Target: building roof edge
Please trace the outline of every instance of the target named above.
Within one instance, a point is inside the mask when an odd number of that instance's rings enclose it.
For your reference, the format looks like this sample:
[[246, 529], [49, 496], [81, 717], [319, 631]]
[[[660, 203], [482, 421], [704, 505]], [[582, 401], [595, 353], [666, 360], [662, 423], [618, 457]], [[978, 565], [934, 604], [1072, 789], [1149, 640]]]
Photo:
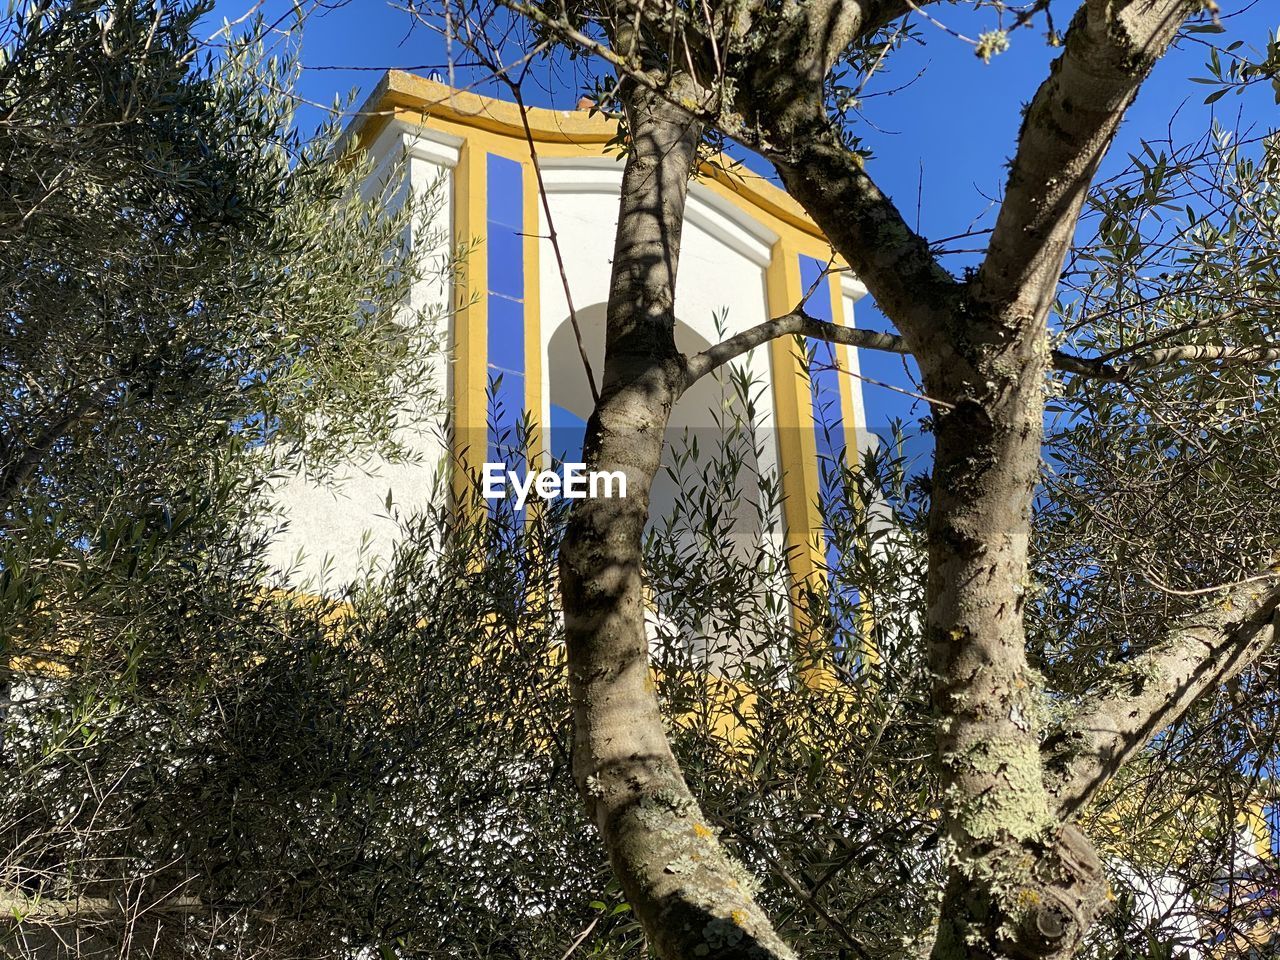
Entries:
[[[458, 88], [405, 71], [388, 70], [360, 107], [343, 137], [360, 144], [369, 144], [397, 111], [412, 112], [523, 141], [527, 138], [517, 104]], [[784, 190], [722, 155], [703, 162], [701, 173], [739, 196], [743, 201], [815, 237], [824, 236], [796, 201]], [[616, 137], [616, 122], [587, 110], [561, 110], [533, 107], [527, 109], [528, 128], [535, 142], [564, 143], [597, 149]]]

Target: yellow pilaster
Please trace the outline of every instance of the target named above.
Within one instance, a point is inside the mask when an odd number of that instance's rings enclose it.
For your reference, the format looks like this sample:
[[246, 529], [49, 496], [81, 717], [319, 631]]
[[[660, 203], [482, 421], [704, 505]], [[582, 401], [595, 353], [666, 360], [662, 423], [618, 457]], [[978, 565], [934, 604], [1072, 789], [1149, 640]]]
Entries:
[[[851, 362], [853, 348], [847, 345], [833, 345], [836, 362], [841, 372], [839, 379], [841, 417], [844, 425], [845, 453], [845, 464], [856, 469], [859, 465], [861, 436], [857, 424], [854, 397], [858, 384], [850, 374], [853, 369]], [[858, 629], [863, 656], [873, 662], [879, 656], [872, 638], [874, 623], [868, 603], [863, 599], [859, 605]], [[837, 271], [828, 276], [828, 288], [832, 306], [831, 315], [838, 325], [849, 325], [854, 319], [846, 315], [841, 281], [843, 274]]]
[[[805, 586], [816, 589], [822, 585], [823, 535], [818, 499], [820, 488], [810, 382], [803, 365], [804, 356], [793, 337], [782, 337], [770, 342], [771, 371], [778, 442], [779, 467], [782, 475], [784, 538], [793, 587], [793, 608], [798, 632], [803, 635], [811, 632], [804, 621]], [[771, 317], [785, 315], [799, 303], [802, 295], [798, 253], [783, 242], [775, 244], [766, 276], [767, 301]], [[818, 660], [801, 675], [806, 684], [825, 687], [831, 680], [829, 667]]]
[[[837, 364], [842, 374], [838, 379], [840, 392], [840, 407], [846, 445], [845, 462], [852, 467], [857, 467], [859, 459], [860, 437], [858, 431], [854, 398], [857, 385], [850, 373], [853, 368], [850, 361], [853, 348], [843, 344], [835, 344], [833, 348]], [[827, 276], [828, 290], [831, 302], [831, 315], [837, 325], [846, 325], [850, 322], [845, 311], [841, 272], [833, 272]]]
[[525, 372], [526, 409], [530, 411], [533, 427], [530, 439], [529, 461], [531, 469], [545, 458], [542, 417], [543, 409], [542, 385], [543, 377], [543, 358], [540, 316], [540, 274], [539, 251], [540, 198], [536, 172], [531, 159], [527, 159], [522, 163], [523, 177], [523, 229]]
[[487, 252], [483, 240], [486, 230], [486, 152], [469, 141], [462, 146], [458, 163], [454, 171], [453, 222], [455, 243], [465, 250], [458, 287], [458, 310], [454, 321], [453, 354], [453, 490], [456, 502], [464, 503], [479, 495], [469, 475], [478, 474], [486, 455], [487, 431]]

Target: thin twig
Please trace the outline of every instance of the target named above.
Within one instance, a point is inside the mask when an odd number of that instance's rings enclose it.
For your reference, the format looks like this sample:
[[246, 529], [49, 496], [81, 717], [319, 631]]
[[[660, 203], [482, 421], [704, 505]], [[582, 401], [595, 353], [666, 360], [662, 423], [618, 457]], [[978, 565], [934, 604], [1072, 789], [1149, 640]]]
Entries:
[[1173, 596], [1188, 597], [1209, 595], [1226, 590], [1232, 590], [1253, 583], [1268, 581], [1273, 581], [1276, 576], [1274, 572], [1248, 577], [1237, 581], [1199, 588], [1187, 589], [1179, 589], [1171, 587], [1160, 580], [1150, 569], [1144, 568], [1141, 572], [1143, 579], [1160, 592]]
[[586, 939], [599, 922], [600, 917], [596, 916], [587, 926], [574, 940], [560, 958], [560, 960], [568, 960], [574, 952]]
[[851, 370], [836, 363], [815, 365], [813, 369], [838, 372], [875, 386], [892, 391], [917, 400], [922, 400], [947, 410], [955, 409], [956, 405], [922, 393], [910, 391]]
[[535, 143], [528, 120], [527, 113], [518, 83], [503, 73], [502, 78], [511, 90], [519, 110], [542, 205], [547, 222], [547, 235], [553, 249], [562, 283], [567, 304], [572, 328], [591, 392], [593, 403], [598, 404], [600, 396], [593, 370], [583, 340], [581, 329], [573, 302], [568, 276], [555, 228], [548, 197], [539, 165]]

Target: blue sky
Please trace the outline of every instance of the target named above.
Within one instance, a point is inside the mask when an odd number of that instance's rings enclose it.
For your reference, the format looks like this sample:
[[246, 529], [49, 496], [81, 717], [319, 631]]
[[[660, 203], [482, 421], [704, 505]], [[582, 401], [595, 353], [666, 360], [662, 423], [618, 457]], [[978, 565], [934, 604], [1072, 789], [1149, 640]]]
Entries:
[[[999, 25], [995, 10], [942, 4], [930, 9], [944, 26], [921, 20], [917, 26], [925, 44], [910, 44], [887, 59], [887, 66], [865, 88], [863, 142], [875, 152], [868, 170], [926, 237], [938, 239], [990, 224], [1015, 142], [1023, 104], [1030, 99], [1057, 52], [1044, 41], [1043, 21], [1012, 34], [1010, 49], [985, 64], [955, 32], [972, 38]], [[431, 73], [447, 61], [443, 39], [385, 0], [351, 0], [319, 9], [308, 18], [302, 36], [303, 75], [299, 95], [325, 105], [356, 88], [367, 94], [388, 66]], [[1123, 167], [1141, 140], [1163, 138], [1176, 113], [1175, 130], [1190, 139], [1203, 132], [1213, 111], [1231, 125], [1243, 103], [1232, 95], [1207, 108], [1202, 102], [1210, 88], [1189, 80], [1205, 74], [1206, 46], [1185, 40], [1158, 64], [1128, 117], [1103, 172]], [[1255, 47], [1265, 47], [1268, 31], [1280, 26], [1280, 12], [1270, 0], [1221, 0], [1227, 34], [1200, 38], [1222, 46], [1238, 38]], [[923, 404], [868, 383], [863, 390], [873, 429], [893, 418], [924, 414]], [[869, 377], [910, 389], [912, 384], [901, 357], [864, 352], [861, 369]], [[567, 79], [557, 86], [532, 84], [525, 96], [530, 104], [572, 109], [582, 91]], [[1244, 108], [1258, 121], [1275, 114], [1269, 89], [1246, 98]], [[222, 17], [237, 18], [249, 8], [249, 0], [218, 0], [209, 33]], [[859, 307], [858, 325], [884, 329], [889, 326], [868, 299]], [[1059, 30], [1064, 29], [1078, 0], [1055, 0], [1050, 7]], [[293, 3], [269, 0], [260, 7], [269, 22], [288, 15]], [[976, 252], [947, 257], [946, 264], [956, 271], [979, 260]]]

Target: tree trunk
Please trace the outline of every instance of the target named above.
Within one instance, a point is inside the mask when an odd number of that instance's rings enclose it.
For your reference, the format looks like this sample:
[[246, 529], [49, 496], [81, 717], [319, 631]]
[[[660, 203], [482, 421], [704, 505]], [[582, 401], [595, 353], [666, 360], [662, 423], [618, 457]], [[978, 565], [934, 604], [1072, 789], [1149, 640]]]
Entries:
[[934, 683], [937, 751], [946, 791], [945, 825], [956, 849], [933, 960], [1070, 957], [1100, 908], [1105, 889], [1101, 865], [1087, 840], [1074, 828], [1063, 825], [1045, 790], [1041, 751], [1041, 684], [1026, 662], [1023, 622], [1032, 498], [1038, 477], [1042, 436], [1042, 382], [1050, 358], [1042, 308], [1027, 303], [995, 317], [965, 324], [972, 337], [960, 347], [965, 360], [927, 378], [928, 391], [954, 405], [938, 412], [929, 535], [926, 642]]
[[657, 955], [672, 960], [699, 958], [788, 958], [792, 956], [752, 898], [750, 875], [726, 853], [692, 796], [669, 746], [649, 670], [642, 576], [642, 536], [648, 517], [650, 486], [659, 468], [669, 414], [688, 381], [685, 360], [674, 344], [674, 291], [688, 181], [703, 128], [680, 107], [630, 82], [623, 85], [631, 140], [624, 176], [609, 303], [602, 394], [588, 425], [583, 457], [590, 470], [621, 471], [626, 477], [626, 497], [583, 500], [574, 505], [561, 549], [560, 572], [574, 720], [574, 773], [582, 798], [605, 843], [614, 870]]

